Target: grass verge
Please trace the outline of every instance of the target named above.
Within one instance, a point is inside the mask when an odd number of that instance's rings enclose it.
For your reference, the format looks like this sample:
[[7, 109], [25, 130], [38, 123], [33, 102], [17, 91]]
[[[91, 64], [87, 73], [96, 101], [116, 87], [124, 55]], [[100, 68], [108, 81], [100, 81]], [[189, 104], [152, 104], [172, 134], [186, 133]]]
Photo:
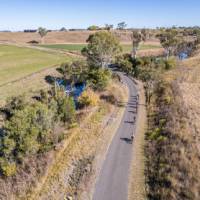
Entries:
[[146, 112], [145, 97], [143, 85], [141, 82], [137, 81], [137, 87], [139, 94], [140, 97], [139, 102], [138, 114], [137, 119], [137, 124], [135, 132], [136, 134], [134, 139], [133, 148], [133, 154], [132, 158], [130, 174], [129, 181], [129, 185], [128, 200], [144, 200], [146, 199], [145, 188], [145, 170], [144, 172], [145, 166], [145, 158], [144, 151], [145, 141], [146, 123], [147, 125]]

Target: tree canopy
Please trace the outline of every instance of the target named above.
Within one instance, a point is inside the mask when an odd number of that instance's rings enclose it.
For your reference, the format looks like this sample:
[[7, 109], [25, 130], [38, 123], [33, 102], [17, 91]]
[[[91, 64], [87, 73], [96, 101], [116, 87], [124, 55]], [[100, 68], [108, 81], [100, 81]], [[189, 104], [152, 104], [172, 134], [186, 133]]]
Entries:
[[48, 30], [42, 27], [39, 27], [38, 30], [39, 35], [43, 38], [43, 37], [47, 35], [48, 31]]
[[157, 35], [157, 36], [159, 39], [161, 44], [166, 51], [167, 57], [174, 55], [178, 46], [182, 41], [182, 39], [179, 35], [178, 31], [175, 29], [165, 29], [167, 30], [162, 30], [160, 34]]
[[99, 30], [101, 28], [99, 26], [93, 25], [91, 26], [90, 27], [89, 25], [88, 30], [92, 31]]
[[88, 41], [87, 39], [88, 44], [89, 45], [82, 50], [82, 54], [87, 57], [87, 58], [89, 65], [92, 65], [96, 67], [100, 67], [103, 68], [108, 67], [108, 66], [116, 55], [120, 53], [122, 50], [118, 38], [115, 37], [111, 32], [105, 31], [100, 31], [102, 32], [97, 32], [94, 34], [89, 36]]
[[120, 22], [119, 24], [118, 22], [117, 29], [122, 30], [126, 28], [127, 26], [128, 25], [124, 22]]

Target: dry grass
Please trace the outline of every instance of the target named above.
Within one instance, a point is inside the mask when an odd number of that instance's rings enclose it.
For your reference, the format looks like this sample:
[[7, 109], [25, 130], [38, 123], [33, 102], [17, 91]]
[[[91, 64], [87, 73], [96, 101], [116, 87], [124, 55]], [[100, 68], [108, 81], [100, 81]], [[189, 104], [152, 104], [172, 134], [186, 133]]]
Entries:
[[21, 94], [25, 94], [28, 96], [32, 96], [39, 91], [39, 90], [44, 89], [51, 87], [51, 85], [49, 85], [45, 79], [45, 77], [50, 76], [56, 76], [54, 77], [60, 76], [56, 69], [58, 67], [52, 67], [32, 74], [15, 82], [4, 85], [5, 86], [0, 87], [0, 106], [5, 105], [6, 99], [11, 96], [16, 96]]
[[[69, 31], [67, 32], [49, 32], [46, 37], [45, 35], [44, 43], [47, 44], [86, 44], [86, 41], [91, 34], [95, 33], [95, 31]], [[42, 40], [41, 39], [38, 33], [30, 33], [16, 32], [10, 33], [0, 32], [0, 43], [9, 43], [20, 44], [24, 44], [33, 40], [40, 42]], [[132, 32], [130, 31], [119, 31], [116, 30], [112, 31], [119, 39], [122, 44], [128, 44], [128, 45], [132, 43]], [[151, 40], [147, 41], [147, 45], [158, 46], [160, 45], [158, 40], [156, 39], [149, 39]]]
[[139, 50], [137, 54], [139, 57], [143, 57], [156, 56], [163, 56], [164, 54], [164, 49], [162, 48], [155, 48], [153, 49]]
[[138, 83], [137, 87], [139, 92], [140, 97], [137, 121], [136, 134], [136, 136], [134, 140], [133, 151], [132, 163], [131, 167], [131, 171], [129, 179], [129, 192], [128, 199], [131, 200], [144, 200], [146, 199], [145, 188], [145, 181], [144, 166], [145, 162], [144, 151], [145, 140], [146, 124], [146, 115], [145, 98], [143, 85], [141, 82], [137, 81]]
[[[171, 71], [163, 75], [163, 79], [167, 84], [165, 88], [165, 92], [156, 100], [156, 107], [153, 107], [149, 122], [150, 127], [158, 127], [158, 123], [160, 119], [167, 119], [165, 126], [162, 129], [162, 135], [165, 139], [161, 141], [152, 140], [149, 144], [146, 152], [150, 161], [148, 167], [148, 174], [151, 178], [149, 193], [152, 195], [150, 199], [175, 200], [199, 200], [200, 196], [200, 181], [199, 183], [200, 175], [199, 161], [200, 153], [200, 109], [199, 102], [200, 84], [199, 55], [180, 63], [178, 68]], [[164, 99], [170, 99], [170, 103], [166, 104]]]
[[[87, 38], [88, 40], [89, 35], [94, 33], [94, 31], [72, 31], [70, 32], [49, 32], [45, 37], [44, 42], [47, 44], [61, 44], [66, 43], [70, 44], [77, 43], [86, 43]], [[4, 42], [19, 43], [25, 43], [35, 40], [40, 42], [42, 40], [41, 39], [38, 33], [26, 33], [20, 32], [6, 33], [0, 32], [0, 42]], [[131, 42], [131, 32], [122, 32], [114, 31], [114, 34], [118, 37], [119, 37], [121, 42], [126, 43]]]

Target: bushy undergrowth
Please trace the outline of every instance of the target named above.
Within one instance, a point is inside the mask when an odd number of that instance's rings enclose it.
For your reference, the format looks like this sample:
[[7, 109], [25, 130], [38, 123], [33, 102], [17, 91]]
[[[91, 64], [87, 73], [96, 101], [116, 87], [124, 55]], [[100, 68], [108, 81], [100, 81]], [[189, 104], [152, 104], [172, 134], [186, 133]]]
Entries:
[[54, 145], [56, 145], [58, 136], [54, 129], [55, 125], [61, 122], [66, 123], [69, 125], [75, 121], [75, 108], [73, 99], [70, 97], [66, 97], [65, 93], [61, 90], [57, 90], [56, 93], [52, 92], [50, 93], [42, 91], [39, 100], [34, 100], [31, 104], [27, 101], [21, 96], [10, 99], [5, 109], [6, 116], [6, 120], [3, 128], [3, 132], [0, 139], [0, 172], [6, 176], [10, 176], [16, 174], [17, 165], [24, 162], [23, 161], [26, 157], [39, 154], [48, 151], [53, 148]]
[[90, 68], [88, 72], [87, 79], [88, 83], [94, 90], [98, 90], [100, 91], [104, 90], [109, 83], [110, 79], [111, 81], [111, 75], [112, 77], [111, 71], [109, 69], [95, 68]]
[[153, 200], [160, 200], [171, 199], [170, 196], [171, 185], [170, 176], [170, 164], [166, 155], [167, 148], [169, 141], [170, 134], [166, 128], [169, 118], [168, 114], [169, 110], [169, 106], [173, 103], [166, 101], [166, 96], [171, 96], [169, 85], [165, 85], [163, 81], [157, 83], [156, 89], [154, 92], [155, 95], [151, 102], [148, 106], [148, 131], [146, 135], [146, 145], [145, 149], [146, 157], [146, 166], [147, 188], [148, 199]]
[[80, 106], [81, 107], [96, 106], [97, 106], [98, 102], [99, 102], [99, 98], [97, 94], [90, 89], [87, 89], [87, 90], [83, 92], [81, 96], [79, 97], [78, 102]]

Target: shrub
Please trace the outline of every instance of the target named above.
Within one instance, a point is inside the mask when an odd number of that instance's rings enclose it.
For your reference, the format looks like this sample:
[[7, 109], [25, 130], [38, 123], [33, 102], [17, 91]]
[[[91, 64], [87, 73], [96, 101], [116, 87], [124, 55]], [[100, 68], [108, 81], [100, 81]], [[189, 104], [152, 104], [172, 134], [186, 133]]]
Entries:
[[[0, 150], [0, 154], [6, 159], [22, 160], [25, 156], [32, 155], [36, 154], [39, 150], [43, 149], [47, 146], [52, 143], [52, 136], [51, 131], [54, 125], [54, 116], [48, 108], [48, 106], [43, 104], [39, 102], [37, 102], [31, 105], [27, 105], [24, 109], [20, 110], [16, 110], [11, 118], [5, 122], [4, 128], [5, 132], [3, 136], [0, 140], [1, 146]], [[5, 165], [4, 169], [7, 169], [8, 167], [12, 167], [12, 165]]]
[[74, 101], [72, 97], [67, 97], [64, 91], [60, 91], [57, 93], [57, 97], [56, 95], [55, 100], [57, 104], [57, 107], [58, 111], [57, 109], [59, 119], [63, 122], [66, 123], [66, 122], [73, 123], [75, 119], [75, 106]]
[[3, 175], [7, 177], [15, 175], [16, 171], [16, 163], [14, 162], [9, 162], [3, 159], [1, 159], [0, 162], [0, 170]]
[[176, 62], [175, 59], [172, 58], [170, 59], [165, 60], [165, 69], [168, 70], [169, 70], [175, 67], [176, 66]]
[[117, 103], [117, 100], [113, 94], [110, 94], [106, 95], [104, 94], [100, 96], [100, 99], [104, 100], [109, 103], [113, 104], [113, 105]]
[[93, 26], [89, 26], [88, 29], [88, 30], [92, 31], [101, 29], [97, 26], [95, 25], [91, 25]]
[[7, 105], [6, 103], [5, 109], [7, 116], [7, 118], [9, 118], [13, 115], [15, 111], [24, 109], [27, 104], [26, 97], [23, 95], [19, 95], [21, 96], [13, 97], [12, 97], [7, 100]]
[[89, 106], [96, 106], [98, 103], [99, 99], [97, 95], [98, 94], [95, 94], [92, 90], [88, 89], [89, 90], [84, 91], [80, 97], [79, 97], [78, 101], [81, 107], [82, 105], [82, 107]]
[[117, 63], [120, 69], [128, 74], [130, 74], [133, 70], [133, 65], [131, 61], [127, 58], [121, 57], [122, 58], [118, 58]]
[[99, 69], [101, 68], [97, 69], [94, 68], [89, 71], [87, 79], [89, 83], [93, 88], [95, 90], [104, 90], [108, 84], [111, 79], [111, 74], [110, 70], [106, 69]]

